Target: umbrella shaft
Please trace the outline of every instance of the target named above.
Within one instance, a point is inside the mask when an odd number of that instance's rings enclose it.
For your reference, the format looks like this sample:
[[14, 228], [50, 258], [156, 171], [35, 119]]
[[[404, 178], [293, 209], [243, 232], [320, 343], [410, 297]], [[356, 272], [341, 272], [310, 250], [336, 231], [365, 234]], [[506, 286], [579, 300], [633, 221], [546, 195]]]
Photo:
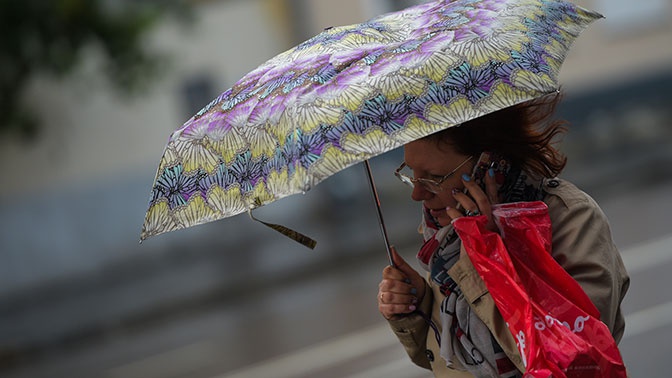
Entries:
[[373, 178], [368, 159], [364, 161], [367, 176], [370, 184], [376, 207], [378, 215], [380, 227], [383, 234], [384, 240], [388, 255], [390, 265], [394, 267], [395, 266], [392, 255], [391, 248], [384, 221], [379, 198]]

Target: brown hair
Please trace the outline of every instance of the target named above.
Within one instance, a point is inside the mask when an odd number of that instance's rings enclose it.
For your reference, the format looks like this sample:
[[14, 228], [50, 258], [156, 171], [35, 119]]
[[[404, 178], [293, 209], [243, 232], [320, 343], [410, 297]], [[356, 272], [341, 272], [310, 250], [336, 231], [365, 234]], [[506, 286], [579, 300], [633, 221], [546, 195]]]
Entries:
[[447, 143], [454, 147], [457, 151], [465, 155], [477, 156], [484, 151], [496, 152], [509, 159], [512, 165], [518, 166], [529, 173], [541, 177], [555, 177], [564, 169], [567, 159], [554, 145], [556, 137], [561, 136], [566, 132], [566, 120], [551, 120], [557, 105], [560, 101], [561, 95], [556, 93], [500, 110], [464, 123], [459, 126], [453, 127], [427, 137], [440, 143]]

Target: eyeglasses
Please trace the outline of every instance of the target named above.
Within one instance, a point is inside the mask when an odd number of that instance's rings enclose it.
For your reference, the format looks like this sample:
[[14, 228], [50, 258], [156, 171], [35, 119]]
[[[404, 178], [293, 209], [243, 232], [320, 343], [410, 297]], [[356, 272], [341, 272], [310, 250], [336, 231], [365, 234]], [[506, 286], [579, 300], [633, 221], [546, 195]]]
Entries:
[[453, 175], [463, 166], [473, 158], [473, 156], [470, 156], [449, 173], [438, 180], [429, 179], [423, 178], [414, 178], [407, 175], [401, 172], [408, 165], [404, 162], [396, 169], [394, 173], [397, 178], [402, 182], [414, 188], [416, 184], [420, 184], [423, 188], [432, 193], [436, 194], [442, 191], [444, 189], [441, 186], [443, 182]]

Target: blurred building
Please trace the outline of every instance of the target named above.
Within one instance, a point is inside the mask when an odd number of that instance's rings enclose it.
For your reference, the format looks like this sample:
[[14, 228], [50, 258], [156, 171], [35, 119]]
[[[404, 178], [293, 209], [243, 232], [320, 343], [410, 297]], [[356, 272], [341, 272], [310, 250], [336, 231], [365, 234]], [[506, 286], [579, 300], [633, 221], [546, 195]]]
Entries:
[[[241, 265], [273, 276], [281, 270], [299, 270], [331, 260], [340, 242], [326, 230], [346, 225], [328, 223], [324, 217], [311, 218], [331, 204], [359, 201], [341, 194], [368, 190], [358, 182], [358, 172], [345, 173], [325, 182], [324, 189], [264, 210], [268, 217], [318, 234], [323, 250], [307, 257], [304, 250], [243, 216], [151, 239], [139, 246], [139, 235], [156, 167], [169, 134], [201, 107], [263, 61], [330, 26], [360, 22], [380, 13], [395, 10], [415, 2], [398, 0], [214, 0], [193, 2], [197, 21], [190, 27], [166, 21], [149, 42], [171, 53], [169, 72], [148, 94], [133, 98], [117, 98], [100, 79], [94, 48], [82, 72], [62, 82], [35, 77], [26, 96], [44, 122], [43, 132], [33, 144], [3, 137], [0, 143], [0, 157], [5, 175], [0, 189], [0, 367], [25, 360], [16, 356], [52, 348], [80, 337], [91, 337], [141, 315], [151, 318], [188, 305], [221, 298], [249, 277], [241, 272]], [[563, 68], [561, 79], [567, 94], [562, 111], [574, 125], [565, 144], [571, 162], [567, 174], [586, 187], [599, 191], [607, 183], [623, 187], [642, 177], [652, 182], [672, 178], [670, 154], [672, 107], [672, 3], [664, 0], [587, 0], [579, 3], [606, 15], [606, 19], [595, 22], [576, 42]], [[633, 175], [628, 183], [623, 184], [623, 168]], [[306, 211], [287, 211], [298, 206]]]

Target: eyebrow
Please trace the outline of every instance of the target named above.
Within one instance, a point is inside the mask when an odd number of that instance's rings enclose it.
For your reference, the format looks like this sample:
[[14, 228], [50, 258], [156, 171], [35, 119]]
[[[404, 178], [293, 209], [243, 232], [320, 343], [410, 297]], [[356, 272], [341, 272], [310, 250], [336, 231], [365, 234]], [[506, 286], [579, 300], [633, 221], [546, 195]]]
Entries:
[[[447, 174], [439, 174], [431, 173], [431, 171], [425, 171], [428, 177], [429, 176], [436, 178], [441, 178]], [[407, 168], [408, 168], [412, 171], [416, 171], [405, 161], [404, 162], [405, 164]]]

